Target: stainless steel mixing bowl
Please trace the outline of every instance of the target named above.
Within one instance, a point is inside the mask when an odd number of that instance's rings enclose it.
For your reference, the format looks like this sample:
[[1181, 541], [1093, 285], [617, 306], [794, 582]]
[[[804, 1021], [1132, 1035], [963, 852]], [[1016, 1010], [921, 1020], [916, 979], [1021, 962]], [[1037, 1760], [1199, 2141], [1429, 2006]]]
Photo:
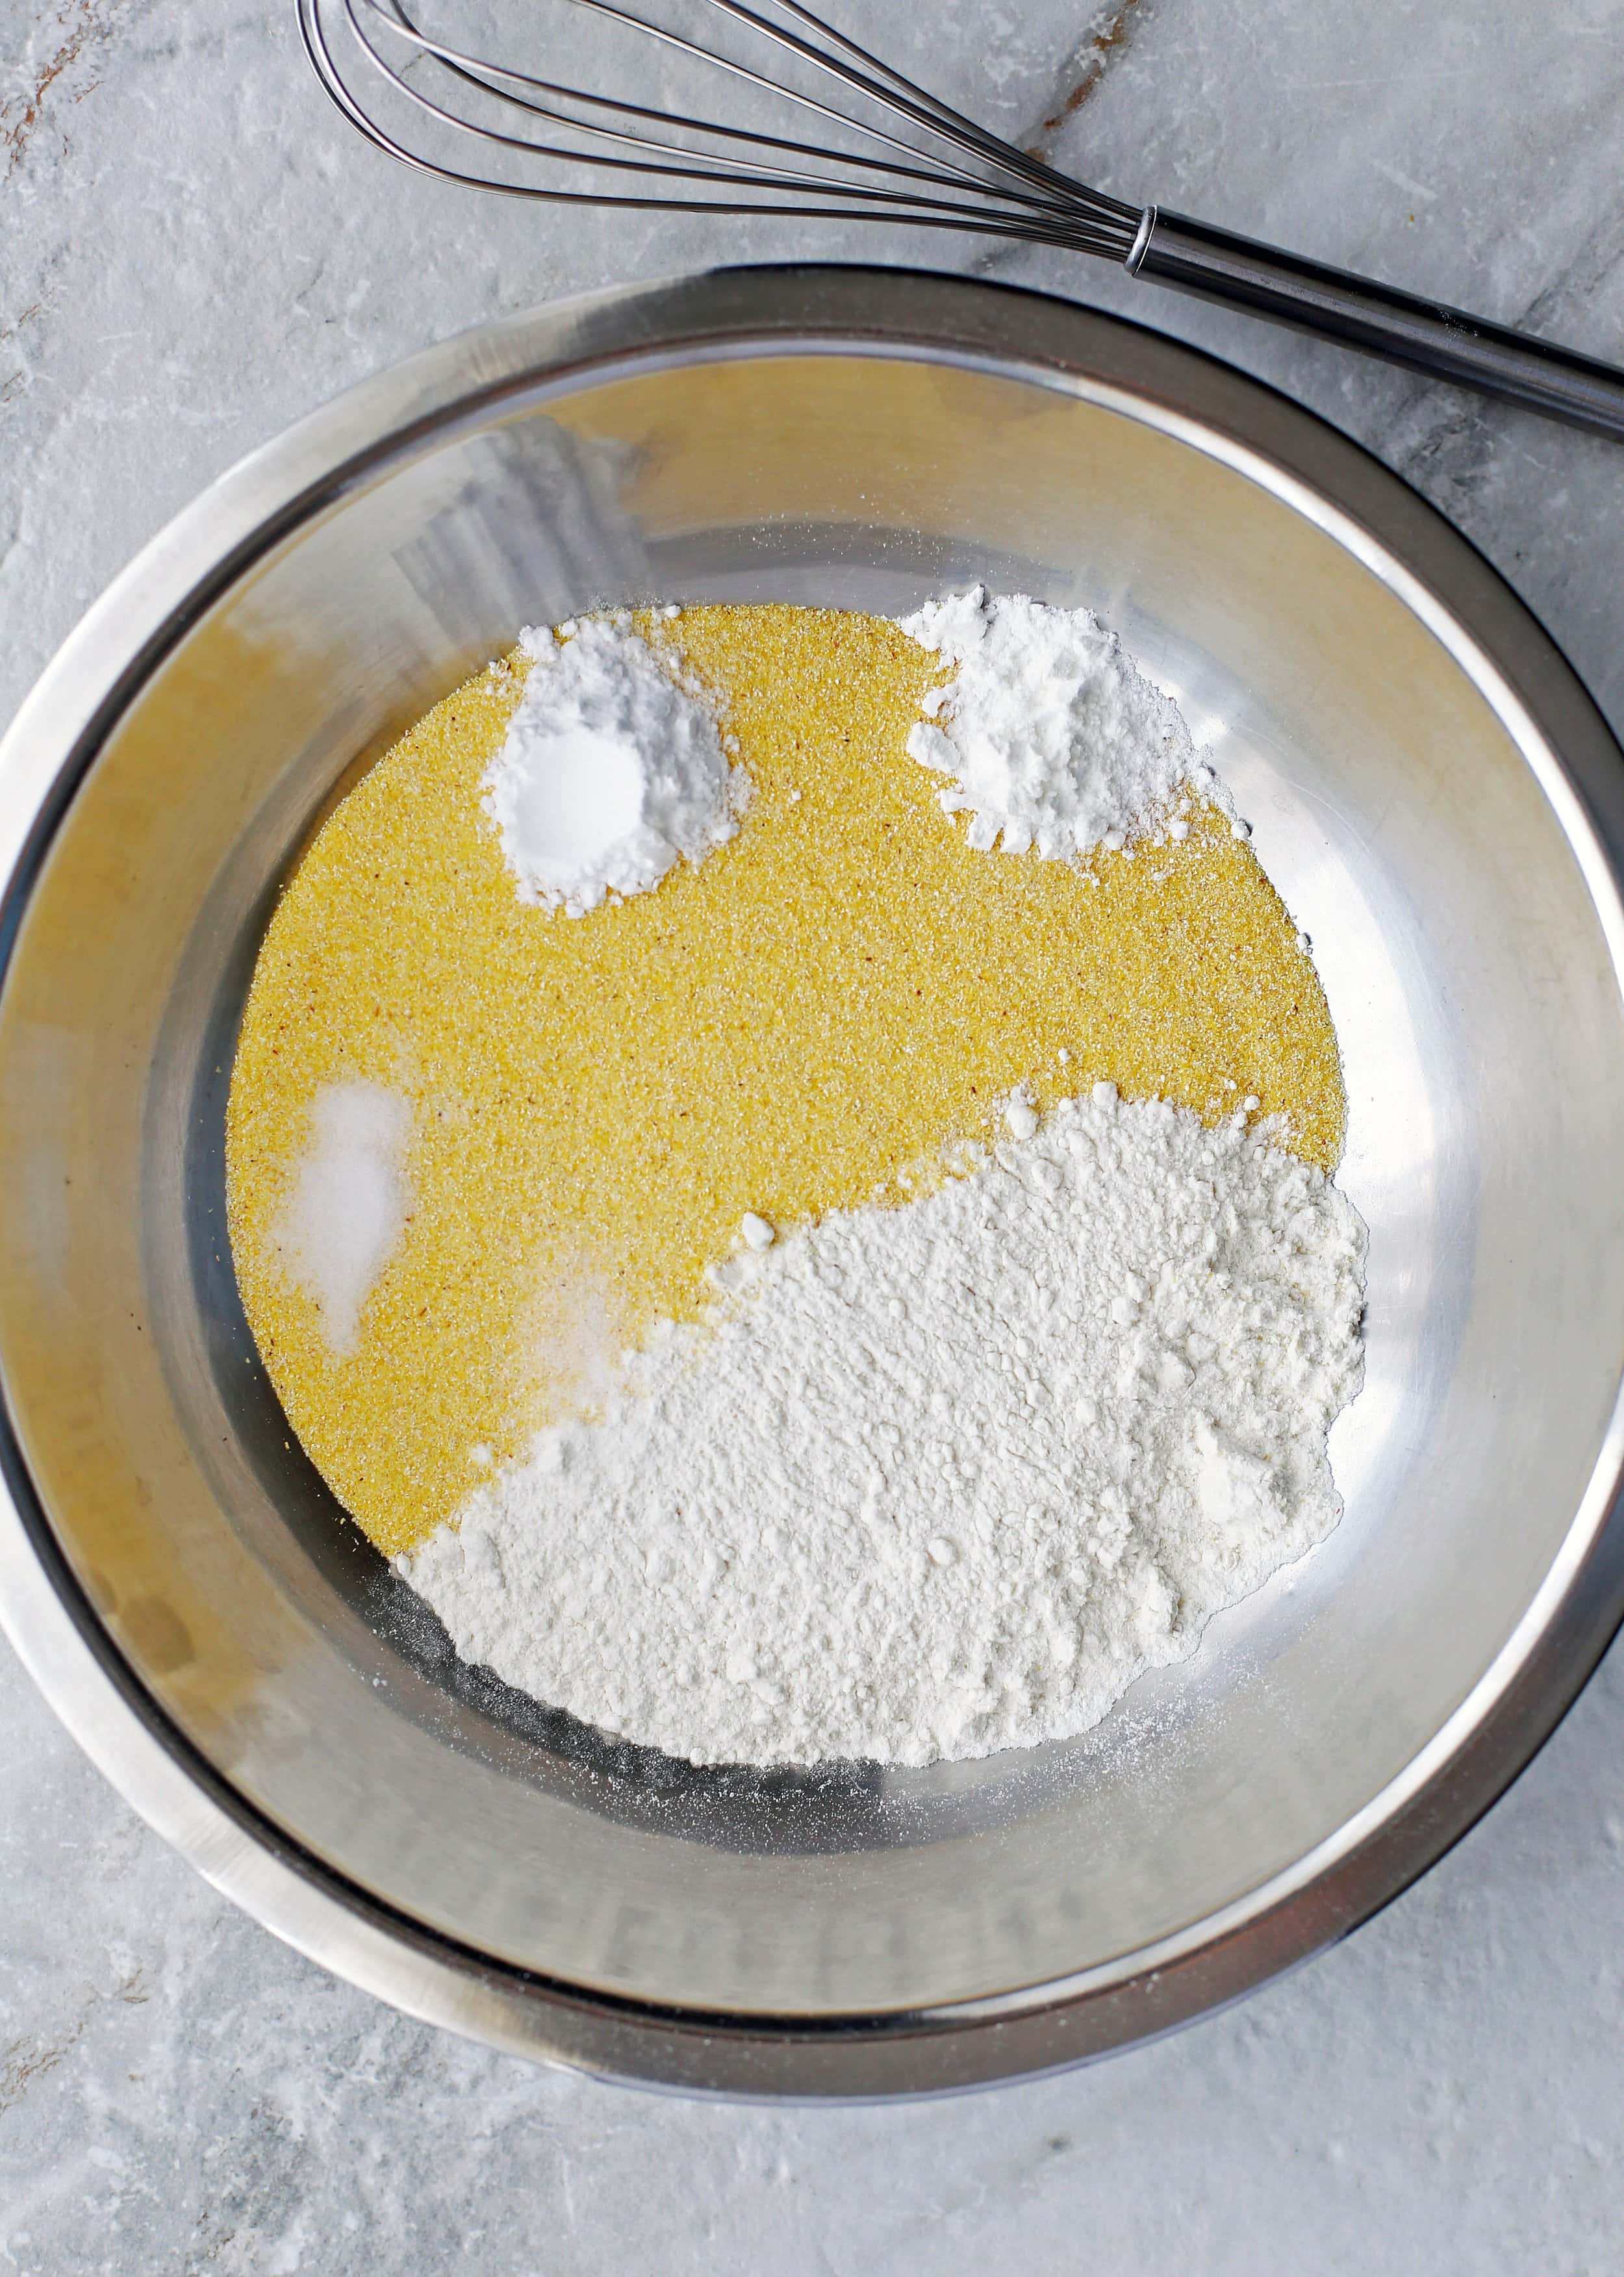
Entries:
[[[579, 301], [472, 332], [355, 390], [240, 467], [170, 528], [94, 610], [48, 673], [4, 746], [6, 971], [0, 1003], [0, 1353], [9, 1421], [0, 1595], [12, 1639], [60, 1714], [112, 1779], [221, 1888], [311, 1955], [409, 2010], [513, 2049], [693, 2089], [830, 2095], [935, 2090], [1078, 2060], [1186, 2020], [1336, 1938], [1430, 1863], [1515, 1775], [1584, 1681], [1624, 1605], [1624, 1522], [1616, 1514], [1624, 1338], [1622, 769], [1605, 725], [1551, 642], [1483, 560], [1398, 479], [1278, 395], [1170, 342], [1071, 306], [942, 277], [806, 268], [734, 272]], [[1145, 1681], [1085, 1740], [923, 1772], [703, 1773], [599, 1738], [455, 1663], [443, 1633], [339, 1515], [287, 1433], [244, 1329], [222, 1223], [222, 1108], [240, 1005], [277, 882], [327, 803], [411, 719], [531, 622], [624, 597], [789, 598], [891, 611], [974, 579], [1100, 609], [1181, 701], [1254, 823], [1259, 853], [1315, 944], [1344, 1048], [1353, 1113], [1344, 1180], [1371, 1228], [1368, 1387], [1334, 1437], [1348, 1512], [1331, 1542], [1213, 1627], [1194, 1661]]]

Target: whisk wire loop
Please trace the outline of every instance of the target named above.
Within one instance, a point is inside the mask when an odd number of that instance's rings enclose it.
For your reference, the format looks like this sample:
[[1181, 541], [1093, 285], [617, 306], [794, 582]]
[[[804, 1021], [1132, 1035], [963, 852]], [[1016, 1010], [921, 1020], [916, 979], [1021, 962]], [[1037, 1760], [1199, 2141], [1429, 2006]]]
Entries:
[[[308, 54], [329, 97], [375, 146], [416, 170], [470, 187], [552, 202], [874, 220], [1028, 239], [1125, 258], [1140, 222], [1140, 211], [1085, 188], [995, 137], [823, 24], [797, 0], [767, 1], [830, 43], [829, 50], [737, 0], [700, 0], [706, 6], [957, 154], [926, 148], [856, 110], [839, 107], [612, 0], [568, 2], [759, 95], [788, 103], [878, 148], [850, 149], [650, 105], [574, 86], [471, 53], [424, 30], [402, 0], [338, 0], [360, 58], [423, 118], [517, 160], [580, 165], [670, 186], [649, 194], [565, 188], [557, 183], [473, 173], [405, 143], [367, 109], [347, 80], [327, 32], [323, 0], [299, 0], [299, 22]], [[591, 140], [588, 148], [538, 140], [451, 106], [469, 95]], [[432, 94], [385, 52], [393, 39], [442, 74]], [[685, 195], [687, 186], [737, 195]], [[672, 132], [694, 137], [698, 148], [672, 138]]]
[[[420, 52], [430, 55], [459, 80], [531, 115], [631, 148], [684, 158], [692, 156], [683, 146], [660, 136], [639, 135], [590, 119], [579, 119], [556, 105], [562, 101], [611, 111], [623, 118], [686, 130], [732, 143], [832, 163], [841, 163], [843, 154], [823, 146], [707, 118], [699, 119], [555, 82], [468, 54], [424, 34], [398, 5], [385, 9], [382, 0], [360, 1]], [[949, 162], [941, 170], [854, 152], [844, 162], [904, 179], [940, 186], [944, 172], [971, 189], [982, 187], [979, 176]], [[739, 179], [770, 177], [789, 184], [826, 184], [828, 177], [809, 171], [732, 156]], [[471, 131], [481, 131], [426, 98], [380, 56], [379, 67], [400, 91], [447, 124]], [[1055, 201], [1029, 193], [1009, 193], [1030, 206], [1052, 206]], [[534, 153], [539, 147], [520, 138], [501, 138], [512, 147]], [[899, 151], [911, 148], [898, 139], [884, 133], [881, 138]], [[732, 179], [730, 173], [707, 170], [705, 179]], [[771, 86], [757, 73], [742, 73], [760, 87]], [[357, 0], [346, 0], [347, 11], [355, 21]], [[832, 118], [839, 116], [820, 104], [814, 107]], [[727, 58], [708, 58], [733, 70]], [[539, 95], [555, 97], [555, 103], [538, 101]], [[580, 153], [584, 163], [594, 154]], [[699, 52], [682, 42], [689, 53]]]

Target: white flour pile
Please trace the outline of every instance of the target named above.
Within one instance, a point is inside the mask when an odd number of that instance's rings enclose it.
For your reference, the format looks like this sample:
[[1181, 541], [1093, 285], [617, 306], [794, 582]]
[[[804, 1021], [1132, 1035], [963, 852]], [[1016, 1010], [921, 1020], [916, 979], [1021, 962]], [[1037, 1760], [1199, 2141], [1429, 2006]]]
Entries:
[[502, 747], [482, 779], [483, 803], [499, 827], [503, 851], [522, 900], [579, 918], [611, 896], [637, 894], [656, 886], [681, 857], [695, 863], [734, 835], [748, 794], [748, 778], [727, 756], [713, 703], [669, 653], [648, 644], [622, 613], [575, 622], [561, 641], [547, 630], [526, 629], [520, 641], [533, 660]]
[[529, 1462], [496, 1478], [400, 1568], [439, 1612], [461, 1655], [596, 1725], [698, 1762], [864, 1758], [916, 1765], [1078, 1732], [1099, 1719], [1140, 1671], [1189, 1653], [1207, 1619], [1323, 1538], [1340, 1515], [1324, 1438], [1361, 1381], [1361, 1223], [1328, 1180], [1236, 1121], [1216, 1132], [1168, 1104], [1124, 1104], [1104, 1085], [973, 1173], [905, 1207], [837, 1214], [736, 1263], [748, 1282], [710, 1327], [673, 1330], [637, 1364], [624, 1400], [600, 1420], [543, 1433]]
[[360, 1310], [398, 1242], [410, 1202], [404, 1165], [412, 1122], [408, 1100], [379, 1084], [354, 1078], [326, 1085], [312, 1102], [310, 1139], [301, 1157], [274, 1235], [294, 1279], [317, 1303], [326, 1342], [342, 1357], [355, 1348]]
[[1020, 596], [991, 598], [979, 589], [929, 605], [901, 622], [913, 638], [957, 667], [954, 680], [926, 696], [925, 719], [909, 734], [908, 750], [921, 764], [954, 780], [939, 796], [945, 811], [969, 813], [968, 842], [973, 849], [1025, 855], [1034, 844], [1044, 858], [1078, 858], [1143, 837], [1186, 834], [1178, 806], [1190, 788], [1235, 819], [1217, 775], [1198, 758], [1186, 724], [1175, 704], [1140, 675], [1113, 636], [1086, 610], [1057, 610]]

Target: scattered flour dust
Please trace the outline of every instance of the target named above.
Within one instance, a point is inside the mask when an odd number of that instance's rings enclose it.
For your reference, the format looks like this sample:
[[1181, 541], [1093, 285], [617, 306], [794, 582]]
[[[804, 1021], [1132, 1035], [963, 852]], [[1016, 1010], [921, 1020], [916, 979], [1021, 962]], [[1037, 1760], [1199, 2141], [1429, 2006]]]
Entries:
[[542, 1433], [528, 1462], [495, 1476], [400, 1568], [440, 1614], [462, 1656], [599, 1726], [699, 1763], [865, 1759], [917, 1765], [1079, 1732], [1099, 1719], [1140, 1671], [1193, 1651], [1205, 1621], [1324, 1537], [1340, 1517], [1325, 1433], [1360, 1383], [1363, 1225], [1331, 1183], [1236, 1119], [1215, 1132], [1165, 1102], [1124, 1103], [1106, 1085], [1033, 1129], [1019, 1113], [992, 1160], [906, 1207], [839, 1213], [731, 1262], [713, 1321], [664, 1332], [599, 1419]]
[[482, 780], [483, 803], [494, 821], [522, 901], [582, 917], [609, 897], [637, 894], [654, 887], [681, 857], [695, 863], [734, 835], [748, 792], [748, 777], [727, 755], [713, 700], [684, 674], [674, 655], [646, 642], [622, 612], [561, 627], [566, 637], [530, 628], [520, 638], [532, 662], [501, 748]]
[[1140, 674], [1113, 636], [1088, 611], [1053, 608], [1021, 596], [991, 597], [980, 588], [930, 604], [902, 621], [904, 631], [957, 668], [953, 680], [926, 694], [924, 718], [911, 732], [907, 750], [919, 763], [954, 779], [938, 796], [947, 812], [969, 812], [968, 842], [973, 849], [1025, 854], [1035, 844], [1043, 858], [1077, 858], [1170, 829], [1180, 837], [1187, 827], [1176, 809], [1191, 787], [1234, 819], [1233, 810], [1216, 773], [1201, 760], [1178, 707]]
[[273, 1232], [293, 1278], [319, 1306], [324, 1338], [338, 1355], [347, 1355], [356, 1347], [360, 1311], [399, 1240], [411, 1202], [404, 1164], [412, 1125], [408, 1100], [381, 1084], [348, 1078], [325, 1085], [312, 1101], [310, 1140], [296, 1163], [293, 1182]]

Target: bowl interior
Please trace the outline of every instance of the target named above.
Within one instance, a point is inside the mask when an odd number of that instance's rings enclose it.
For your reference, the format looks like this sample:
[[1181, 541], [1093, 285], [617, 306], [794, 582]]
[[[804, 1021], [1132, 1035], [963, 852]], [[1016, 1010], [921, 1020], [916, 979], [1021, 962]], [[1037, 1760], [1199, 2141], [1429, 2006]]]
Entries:
[[[700, 2010], [808, 2017], [937, 2007], [1100, 1970], [1215, 1919], [1338, 1841], [1425, 1755], [1560, 1568], [1611, 1425], [1624, 1351], [1617, 1131], [1624, 1124], [1624, 1039], [1607, 884], [1551, 754], [1486, 660], [1353, 526], [1272, 471], [1129, 396], [1010, 367], [827, 344], [673, 354], [547, 378], [426, 424], [288, 524], [135, 684], [57, 830], [23, 918], [0, 1013], [0, 1181], [11, 1202], [0, 1268], [0, 1360], [24, 1455], [62, 1550], [138, 1678], [196, 1750], [295, 1844], [416, 1923], [552, 1980]], [[1370, 1228], [1368, 1386], [1332, 1442], [1347, 1515], [1330, 1544], [1213, 1626], [1193, 1661], [1141, 1681], [1099, 1730], [1077, 1742], [926, 1771], [702, 1772], [599, 1737], [456, 1662], [438, 1626], [341, 1516], [289, 1435], [245, 1330], [223, 1225], [221, 1122], [238, 1016], [277, 882], [333, 796], [418, 713], [530, 623], [619, 598], [783, 598], [895, 612], [972, 580], [1098, 610], [1180, 701], [1254, 825], [1259, 855], [1314, 945], [1342, 1041], [1353, 1116], [1342, 1180]]]

